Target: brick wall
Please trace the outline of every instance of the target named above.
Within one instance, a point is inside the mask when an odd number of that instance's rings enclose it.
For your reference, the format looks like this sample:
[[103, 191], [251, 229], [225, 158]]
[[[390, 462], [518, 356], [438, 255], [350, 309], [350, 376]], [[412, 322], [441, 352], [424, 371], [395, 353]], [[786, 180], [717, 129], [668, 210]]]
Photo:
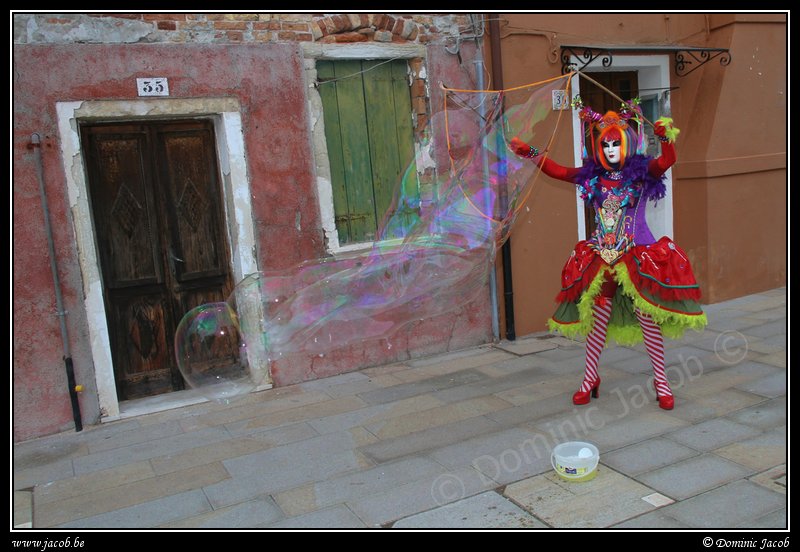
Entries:
[[14, 43], [20, 44], [63, 43], [83, 42], [92, 43], [178, 43], [191, 42], [214, 43], [267, 43], [303, 41], [329, 43], [377, 42], [388, 43], [431, 43], [444, 42], [469, 26], [469, 17], [464, 14], [418, 15], [367, 14], [275, 14], [241, 13], [232, 14], [148, 13], [139, 14], [98, 13], [92, 14], [14, 14]]

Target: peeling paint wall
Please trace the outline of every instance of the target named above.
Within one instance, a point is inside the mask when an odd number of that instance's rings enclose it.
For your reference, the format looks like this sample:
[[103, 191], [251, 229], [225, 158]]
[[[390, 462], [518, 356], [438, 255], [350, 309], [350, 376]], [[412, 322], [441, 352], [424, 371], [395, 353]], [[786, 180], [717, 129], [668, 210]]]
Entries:
[[[421, 48], [425, 71], [432, 82], [444, 81], [456, 86], [473, 85], [475, 47], [464, 48], [461, 61], [444, 50], [448, 39], [439, 29], [456, 32], [467, 16], [392, 17], [382, 14], [351, 18], [257, 14], [156, 14], [62, 15], [30, 14], [14, 16], [14, 130], [13, 153], [14, 296], [13, 327], [31, 330], [14, 338], [14, 440], [23, 440], [73, 428], [62, 358], [61, 346], [35, 169], [27, 145], [33, 132], [42, 135], [45, 174], [60, 273], [66, 305], [69, 336], [78, 382], [86, 387], [80, 398], [85, 425], [110, 414], [99, 400], [99, 387], [114, 384], [97, 376], [111, 371], [107, 336], [91, 334], [91, 320], [105, 316], [98, 266], [78, 244], [91, 242], [93, 229], [85, 210], [75, 208], [87, 199], [67, 181], [84, 178], [80, 160], [70, 153], [65, 168], [64, 151], [79, 151], [80, 144], [62, 142], [77, 139], [75, 113], [91, 120], [126, 120], [182, 113], [201, 117], [205, 101], [210, 114], [221, 112], [211, 104], [228, 97], [236, 107], [221, 117], [239, 117], [216, 129], [241, 133], [245, 148], [219, 150], [223, 182], [246, 179], [250, 194], [226, 183], [226, 211], [239, 224], [251, 227], [254, 238], [249, 255], [261, 270], [281, 270], [326, 255], [317, 167], [319, 145], [313, 141], [313, 122], [304, 77], [306, 67], [300, 43], [319, 41], [329, 47], [349, 48], [335, 39], [350, 31], [367, 37], [357, 41], [392, 45], [413, 42]], [[338, 351], [324, 359], [311, 359], [278, 368], [272, 376], [277, 386], [416, 356], [478, 344], [491, 339], [488, 289], [485, 297], [439, 318], [410, 324], [391, 347], [375, 344]], [[164, 112], [164, 101], [137, 97], [136, 77], [168, 77], [171, 107]], [[419, 155], [433, 160], [438, 155], [422, 150]], [[431, 86], [431, 102], [442, 101]], [[120, 112], [120, 105], [130, 106], [130, 112]]]
[[[130, 101], [131, 111], [127, 116], [114, 109], [108, 113], [115, 118], [165, 117], [164, 101], [137, 99], [135, 78], [155, 73], [169, 77], [173, 98], [207, 98], [234, 97], [248, 153], [248, 165], [256, 255], [264, 268], [283, 268], [320, 254], [317, 199], [309, 190], [313, 178], [307, 157], [305, 113], [299, 61], [295, 46], [276, 44], [267, 49], [255, 46], [187, 45], [104, 45], [64, 44], [15, 46], [14, 182], [15, 280], [14, 326], [38, 329], [29, 339], [14, 339], [14, 410], [16, 439], [70, 428], [72, 419], [63, 373], [58, 326], [54, 313], [52, 285], [35, 173], [26, 146], [33, 131], [42, 134], [45, 173], [67, 309], [70, 339], [79, 382], [86, 386], [80, 400], [87, 425], [101, 416], [95, 373], [105, 372], [110, 355], [93, 354], [108, 337], [89, 335], [89, 317], [104, 317], [98, 265], [77, 246], [76, 231], [91, 232], [91, 221], [75, 219], [74, 205], [87, 200], [66, 185], [59, 140], [77, 139], [77, 134], [60, 132], [57, 105], [71, 105], [80, 114], [81, 105], [90, 99], [95, 107], [88, 118], [104, 121], [103, 100]], [[283, 222], [279, 205], [292, 204], [290, 219]], [[73, 178], [81, 178], [82, 168], [73, 161], [68, 166]], [[298, 232], [295, 228], [295, 211], [309, 223]], [[81, 242], [92, 243], [93, 236], [82, 235]], [[264, 67], [282, 67], [281, 71], [265, 71]], [[234, 210], [241, 198], [231, 197]], [[80, 144], [71, 144], [70, 149], [77, 151]], [[172, 108], [186, 112], [177, 104]]]

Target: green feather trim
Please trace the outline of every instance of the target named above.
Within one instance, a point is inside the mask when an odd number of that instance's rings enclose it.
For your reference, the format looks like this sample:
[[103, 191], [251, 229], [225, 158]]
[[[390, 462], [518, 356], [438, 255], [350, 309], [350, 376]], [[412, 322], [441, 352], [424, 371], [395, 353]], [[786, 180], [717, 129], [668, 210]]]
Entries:
[[613, 339], [618, 344], [624, 346], [632, 346], [637, 344], [643, 342], [643, 334], [638, 322], [636, 326], [609, 326], [607, 333], [607, 344], [609, 339]]
[[674, 119], [662, 116], [656, 122], [656, 124], [661, 123], [665, 127], [666, 131], [665, 136], [671, 144], [675, 142], [680, 131], [680, 130], [672, 125]]
[[[601, 269], [586, 289], [577, 303], [562, 303], [557, 314], [559, 319], [570, 320], [577, 318], [574, 322], [559, 322], [552, 318], [548, 322], [549, 330], [560, 333], [569, 338], [588, 335], [593, 328], [594, 321], [593, 310], [596, 298], [600, 295], [607, 269], [612, 273], [614, 279], [620, 286], [613, 299], [611, 319], [607, 331], [607, 343], [612, 339], [617, 343], [624, 346], [631, 346], [643, 341], [642, 331], [634, 312], [634, 307], [651, 316], [661, 328], [663, 336], [672, 339], [679, 339], [687, 329], [702, 331], [707, 324], [706, 313], [686, 314], [660, 308], [643, 297], [636, 288], [630, 277], [627, 266], [622, 261], [609, 268]], [[684, 304], [679, 301], [677, 305]]]
[[593, 311], [596, 298], [600, 295], [605, 278], [605, 271], [602, 267], [584, 291], [578, 303], [579, 321], [582, 335], [588, 335], [592, 329], [594, 324], [594, 318]]
[[574, 323], [566, 324], [558, 322], [551, 318], [547, 323], [551, 332], [558, 332], [567, 337], [573, 339], [586, 335], [581, 330], [581, 323]]
[[623, 289], [623, 293], [633, 301], [634, 306], [652, 317], [655, 322], [660, 325], [664, 336], [673, 339], [677, 339], [681, 337], [686, 329], [692, 329], [696, 331], [702, 331], [707, 324], [707, 318], [705, 313], [697, 314], [685, 314], [662, 309], [644, 299], [635, 287], [630, 278], [627, 267], [624, 263], [618, 263], [615, 267], [614, 277]]

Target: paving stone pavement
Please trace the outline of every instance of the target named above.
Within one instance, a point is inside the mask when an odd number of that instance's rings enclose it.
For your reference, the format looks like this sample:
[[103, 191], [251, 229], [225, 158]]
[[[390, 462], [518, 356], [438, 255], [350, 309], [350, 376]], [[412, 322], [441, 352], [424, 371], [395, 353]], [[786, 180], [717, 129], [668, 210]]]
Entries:
[[[251, 394], [227, 406], [205, 402], [13, 444], [14, 528], [169, 529], [274, 528], [374, 528], [421, 529], [512, 528], [538, 530], [583, 528], [648, 529], [787, 529], [787, 327], [785, 287], [705, 307], [710, 327], [667, 345], [667, 373], [677, 400], [674, 411], [660, 411], [651, 390], [649, 361], [642, 347], [609, 346], [601, 359], [602, 393], [587, 406], [575, 407], [570, 400], [582, 377], [583, 343], [545, 334], [398, 363]], [[571, 439], [596, 443], [601, 454], [596, 478], [580, 483], [561, 480], [550, 465], [553, 446]]]

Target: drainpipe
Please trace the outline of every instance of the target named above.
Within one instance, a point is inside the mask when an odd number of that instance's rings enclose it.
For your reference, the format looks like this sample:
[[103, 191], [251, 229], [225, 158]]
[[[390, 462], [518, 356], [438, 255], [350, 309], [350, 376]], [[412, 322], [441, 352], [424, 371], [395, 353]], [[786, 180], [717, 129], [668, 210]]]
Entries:
[[[499, 323], [499, 312], [497, 292], [497, 277], [495, 267], [491, 267], [489, 274], [490, 297], [491, 303], [491, 317], [493, 337], [493, 341], [498, 341], [500, 336]], [[475, 61], [477, 78], [477, 88], [482, 91], [485, 87], [484, 70], [485, 72], [484, 62], [483, 49], [480, 43], [476, 40], [477, 51], [478, 53]], [[482, 148], [482, 169], [483, 181], [489, 183], [489, 171], [488, 152], [486, 148]], [[479, 105], [479, 112], [482, 119], [485, 120], [486, 114], [486, 103], [482, 100]], [[487, 221], [490, 226], [491, 222]]]
[[44, 225], [48, 243], [51, 270], [53, 278], [57, 310], [59, 318], [65, 367], [76, 433], [82, 431], [82, 421], [78, 397], [78, 392], [82, 390], [82, 386], [76, 385], [73, 362], [71, 356], [67, 330], [65, 319], [66, 313], [64, 308], [59, 276], [56, 261], [55, 250], [43, 173], [43, 163], [41, 153], [41, 142], [39, 133], [33, 133], [31, 137], [31, 141], [27, 148], [34, 150], [36, 172], [39, 182], [40, 196], [44, 217]]
[[[501, 248], [503, 273], [504, 302], [506, 329], [506, 338], [510, 341], [516, 340], [513, 298], [513, 287], [511, 253], [511, 240], [509, 236]], [[499, 24], [496, 13], [487, 18], [489, 22], [491, 54], [491, 69], [493, 88], [500, 91], [504, 88], [501, 52]], [[505, 182], [500, 181], [500, 207], [502, 213], [508, 208], [506, 191], [504, 186]], [[504, 144], [499, 144], [498, 151], [504, 151]]]

